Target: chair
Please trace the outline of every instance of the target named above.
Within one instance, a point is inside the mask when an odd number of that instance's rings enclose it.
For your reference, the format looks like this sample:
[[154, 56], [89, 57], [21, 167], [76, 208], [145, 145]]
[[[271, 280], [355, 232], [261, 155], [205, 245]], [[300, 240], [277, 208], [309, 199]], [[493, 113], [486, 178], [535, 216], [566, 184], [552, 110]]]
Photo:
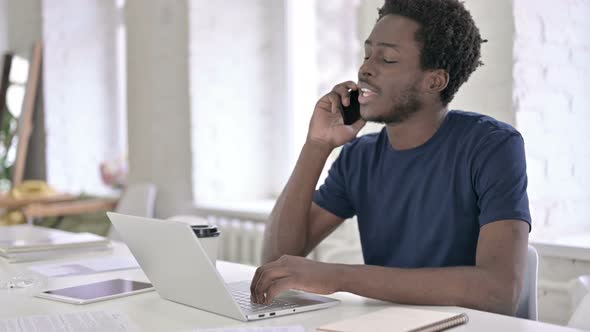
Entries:
[[572, 295], [572, 308], [575, 308], [567, 326], [579, 329], [590, 330], [590, 275], [584, 275], [586, 276], [581, 276], [574, 280], [570, 288], [570, 291]]
[[[146, 217], [153, 217], [156, 194], [156, 187], [152, 184], [134, 184], [127, 187], [120, 199], [101, 198], [91, 199], [74, 200], [61, 202], [48, 202], [31, 204], [23, 208], [23, 212], [27, 220], [31, 220], [35, 218], [39, 218], [76, 215], [90, 213], [109, 211], [115, 211], [124, 214]], [[110, 227], [106, 236], [112, 240], [120, 240], [113, 227]]]
[[[156, 185], [145, 183], [143, 184], [136, 184], [128, 186], [118, 203], [115, 212], [136, 216], [152, 218], [154, 216], [156, 193]], [[106, 236], [112, 240], [122, 240], [113, 227], [112, 226]]]
[[145, 184], [138, 184], [130, 185], [124, 192], [117, 205], [116, 212], [131, 215], [151, 218], [154, 216], [156, 193], [156, 185], [144, 183]]
[[208, 225], [209, 223], [207, 219], [200, 217], [192, 215], [177, 215], [167, 218], [167, 220], [170, 220], [182, 222], [186, 223], [190, 225]]
[[529, 245], [528, 247], [525, 273], [523, 285], [520, 296], [516, 314], [516, 317], [528, 319], [537, 321], [538, 317], [537, 296], [538, 263], [539, 259], [538, 254], [535, 248]]

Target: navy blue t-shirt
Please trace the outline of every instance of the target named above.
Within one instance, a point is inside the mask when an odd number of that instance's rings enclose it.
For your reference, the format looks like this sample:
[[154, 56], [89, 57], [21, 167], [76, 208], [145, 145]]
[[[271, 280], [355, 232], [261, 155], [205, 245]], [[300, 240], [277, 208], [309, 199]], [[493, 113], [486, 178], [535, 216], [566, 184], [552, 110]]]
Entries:
[[404, 268], [466, 266], [475, 265], [476, 250], [480, 227], [498, 220], [517, 219], [531, 224], [527, 194], [526, 164], [523, 139], [516, 129], [490, 117], [474, 113], [450, 111], [434, 136], [421, 146], [407, 150], [395, 150], [390, 143], [385, 128], [379, 133], [364, 135], [345, 145], [330, 170], [326, 181], [314, 194], [314, 203], [342, 218], [357, 217], [365, 264]]

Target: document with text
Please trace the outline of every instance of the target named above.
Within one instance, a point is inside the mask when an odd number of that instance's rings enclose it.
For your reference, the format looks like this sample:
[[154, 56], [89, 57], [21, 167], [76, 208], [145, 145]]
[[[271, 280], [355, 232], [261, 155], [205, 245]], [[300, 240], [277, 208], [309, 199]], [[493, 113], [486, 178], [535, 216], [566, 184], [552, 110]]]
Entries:
[[54, 314], [22, 316], [10, 318], [4, 318], [0, 319], [0, 331], [5, 332], [96, 332], [101, 331], [124, 332], [139, 332], [139, 328], [122, 313], [107, 311], [87, 311], [85, 312], [75, 312]]
[[37, 265], [29, 267], [29, 269], [48, 277], [59, 277], [76, 275], [97, 273], [110, 271], [139, 268], [139, 265], [133, 256], [125, 256], [121, 257], [104, 257], [82, 260], [75, 261], [67, 263]]

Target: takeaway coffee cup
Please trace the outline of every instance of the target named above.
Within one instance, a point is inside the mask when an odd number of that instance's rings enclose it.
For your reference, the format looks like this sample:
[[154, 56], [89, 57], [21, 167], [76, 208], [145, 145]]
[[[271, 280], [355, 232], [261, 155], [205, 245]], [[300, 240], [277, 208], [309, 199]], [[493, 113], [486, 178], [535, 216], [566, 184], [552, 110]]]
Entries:
[[203, 247], [208, 256], [213, 264], [215, 266], [216, 262], [220, 235], [221, 234], [217, 227], [213, 225], [192, 225], [191, 227], [193, 231], [198, 238], [202, 247]]

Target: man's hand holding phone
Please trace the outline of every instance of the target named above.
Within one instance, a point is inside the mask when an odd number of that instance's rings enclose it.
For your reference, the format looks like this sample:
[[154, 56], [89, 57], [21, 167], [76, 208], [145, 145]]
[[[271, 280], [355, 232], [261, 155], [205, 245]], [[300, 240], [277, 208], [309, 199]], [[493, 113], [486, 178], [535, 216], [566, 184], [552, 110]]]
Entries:
[[[348, 81], [337, 85], [333, 89], [333, 90], [321, 98], [316, 104], [309, 127], [307, 141], [314, 144], [318, 144], [330, 150], [342, 145], [354, 139], [358, 133], [364, 126], [366, 122], [360, 118], [358, 100], [351, 100], [351, 92], [358, 92], [358, 85], [352, 81]], [[353, 98], [358, 98], [358, 94], [353, 93]], [[352, 124], [345, 124], [345, 118], [348, 123], [354, 121]]]

